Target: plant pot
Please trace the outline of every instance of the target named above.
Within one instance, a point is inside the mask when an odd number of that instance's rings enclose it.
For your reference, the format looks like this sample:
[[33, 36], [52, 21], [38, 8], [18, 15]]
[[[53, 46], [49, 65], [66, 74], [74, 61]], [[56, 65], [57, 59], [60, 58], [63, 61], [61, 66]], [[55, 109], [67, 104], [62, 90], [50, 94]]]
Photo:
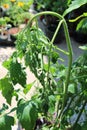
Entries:
[[25, 24], [22, 24], [18, 27], [14, 27], [10, 29], [9, 30], [9, 34], [11, 35], [11, 39], [15, 41], [18, 34], [25, 26]]
[[14, 46], [15, 44], [14, 43], [16, 39], [16, 35], [19, 33], [20, 29], [18, 27], [14, 27], [12, 28], [11, 28], [8, 30], [3, 31], [3, 34], [4, 35], [0, 34], [0, 45], [5, 46], [9, 45], [10, 46]]

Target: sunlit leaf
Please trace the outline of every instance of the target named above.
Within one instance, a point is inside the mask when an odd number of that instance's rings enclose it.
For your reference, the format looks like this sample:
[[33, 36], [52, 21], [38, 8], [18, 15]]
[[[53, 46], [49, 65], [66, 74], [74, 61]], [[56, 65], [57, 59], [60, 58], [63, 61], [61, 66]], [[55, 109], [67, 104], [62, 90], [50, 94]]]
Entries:
[[83, 50], [87, 50], [87, 46], [85, 45], [83, 46], [79, 46], [79, 48]]
[[26, 86], [23, 91], [26, 95], [27, 94], [34, 84], [34, 82], [31, 83], [26, 85]]

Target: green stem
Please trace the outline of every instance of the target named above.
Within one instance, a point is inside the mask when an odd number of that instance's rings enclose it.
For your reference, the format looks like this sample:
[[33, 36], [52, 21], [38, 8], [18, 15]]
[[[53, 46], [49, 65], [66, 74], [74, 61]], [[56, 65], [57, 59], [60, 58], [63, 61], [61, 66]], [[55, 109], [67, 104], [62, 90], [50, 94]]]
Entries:
[[62, 19], [59, 23], [55, 32], [50, 43], [49, 53], [48, 62], [48, 68], [47, 81], [49, 81], [49, 74], [50, 66], [51, 56], [51, 52], [52, 46], [56, 37], [57, 34], [63, 21]]
[[[26, 29], [29, 25], [29, 28], [33, 20], [39, 16], [44, 15], [52, 15], [56, 17], [61, 21], [62, 19], [63, 23], [64, 31], [67, 45], [68, 50], [69, 54], [68, 58], [69, 58], [68, 64], [68, 68], [66, 77], [65, 88], [63, 100], [62, 112], [64, 108], [66, 103], [67, 95], [68, 91], [68, 87], [69, 83], [71, 70], [72, 62], [72, 50], [70, 38], [68, 30], [67, 24], [64, 18], [64, 17], [59, 14], [55, 12], [47, 11], [43, 11], [45, 12], [41, 12], [35, 15], [30, 21], [26, 27]], [[53, 42], [54, 39], [56, 34], [55, 33], [54, 37], [53, 37], [51, 42]]]
[[63, 23], [63, 24], [65, 35], [67, 45], [69, 54], [68, 59], [68, 67], [66, 79], [65, 86], [64, 99], [63, 104], [63, 108], [65, 105], [67, 96], [68, 88], [70, 77], [72, 64], [72, 50], [70, 38], [67, 25], [65, 19]]
[[63, 103], [61, 111], [59, 115], [60, 119], [62, 116], [61, 116], [66, 104], [67, 97], [68, 91], [68, 87], [70, 79], [71, 70], [72, 64], [72, 48], [69, 34], [67, 25], [65, 19], [63, 23], [63, 24], [65, 36], [68, 49], [69, 54], [68, 59], [68, 65], [66, 77], [65, 87], [64, 85], [65, 89], [64, 92]]
[[69, 55], [69, 53], [68, 52], [61, 49], [57, 47], [56, 50], [57, 50], [65, 54], [65, 55]]
[[71, 81], [78, 79], [86, 78], [87, 76], [87, 75], [82, 75], [84, 76], [79, 76], [71, 79]]
[[51, 41], [52, 45], [54, 41], [60, 28], [62, 23], [63, 23], [63, 20], [61, 20], [58, 24], [58, 25], [55, 32]]
[[74, 19], [69, 20], [69, 22], [75, 22], [81, 18], [85, 16], [83, 14], [79, 16]]
[[29, 28], [31, 24], [34, 19], [42, 15], [52, 15], [56, 17], [61, 20], [65, 19], [63, 18], [64, 17], [59, 14], [55, 12], [47, 11], [43, 11], [45, 12], [41, 12], [34, 15], [32, 19], [31, 17], [31, 19], [25, 28], [27, 28], [29, 25]]

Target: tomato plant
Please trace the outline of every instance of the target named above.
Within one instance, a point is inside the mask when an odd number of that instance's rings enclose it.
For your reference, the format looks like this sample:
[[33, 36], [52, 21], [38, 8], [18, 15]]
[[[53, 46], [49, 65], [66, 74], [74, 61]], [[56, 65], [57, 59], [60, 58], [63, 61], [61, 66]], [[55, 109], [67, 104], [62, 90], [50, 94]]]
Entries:
[[[73, 56], [71, 43], [68, 30], [67, 24], [63, 16], [59, 14], [54, 12], [47, 11], [43, 12], [37, 14], [31, 19], [27, 25], [19, 34], [16, 41], [16, 50], [8, 60], [3, 63], [3, 65], [8, 71], [5, 77], [0, 80], [0, 89], [8, 104], [11, 105], [12, 99], [15, 95], [17, 104], [11, 111], [5, 104], [0, 111], [0, 129], [6, 130], [10, 130], [12, 125], [14, 125], [15, 121], [15, 117], [8, 115], [15, 111], [16, 113], [16, 117], [22, 126], [26, 130], [70, 130], [76, 130], [80, 129], [83, 130], [87, 128], [87, 117], [86, 119], [87, 111], [86, 107], [87, 101], [87, 90], [86, 86], [87, 82], [87, 73], [86, 75], [87, 64], [86, 60], [87, 54], [80, 56], [73, 64], [72, 60]], [[32, 21], [42, 15], [52, 15], [56, 17], [60, 20], [53, 37], [51, 41], [46, 37], [41, 29], [37, 25], [31, 26]], [[53, 43], [58, 32], [61, 26], [63, 25], [66, 41], [67, 51], [61, 49], [54, 45]], [[29, 67], [30, 71], [35, 75], [36, 79], [33, 83], [27, 84], [26, 80], [27, 78], [26, 68]], [[63, 61], [60, 56], [60, 52], [61, 52], [68, 57], [68, 64], [67, 66], [60, 64], [59, 60]], [[31, 97], [27, 99], [26, 95], [32, 87], [36, 87], [35, 91]], [[80, 121], [82, 114], [86, 114], [84, 120]], [[43, 61], [45, 56], [47, 58], [47, 62]], [[35, 84], [37, 80], [39, 83], [37, 86], [37, 88]], [[17, 88], [16, 84], [20, 84], [20, 88]], [[22, 96], [20, 100], [20, 93], [22, 93]], [[5, 112], [8, 108], [9, 112]], [[82, 47], [86, 49], [86, 47]]]

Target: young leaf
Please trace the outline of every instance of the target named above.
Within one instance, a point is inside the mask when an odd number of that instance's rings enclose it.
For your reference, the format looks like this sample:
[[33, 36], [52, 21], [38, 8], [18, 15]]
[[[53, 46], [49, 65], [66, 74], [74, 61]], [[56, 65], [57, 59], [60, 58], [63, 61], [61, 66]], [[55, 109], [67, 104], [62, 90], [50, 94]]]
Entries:
[[6, 115], [2, 116], [0, 118], [0, 130], [11, 130], [11, 126], [14, 125], [14, 118], [10, 116]]

